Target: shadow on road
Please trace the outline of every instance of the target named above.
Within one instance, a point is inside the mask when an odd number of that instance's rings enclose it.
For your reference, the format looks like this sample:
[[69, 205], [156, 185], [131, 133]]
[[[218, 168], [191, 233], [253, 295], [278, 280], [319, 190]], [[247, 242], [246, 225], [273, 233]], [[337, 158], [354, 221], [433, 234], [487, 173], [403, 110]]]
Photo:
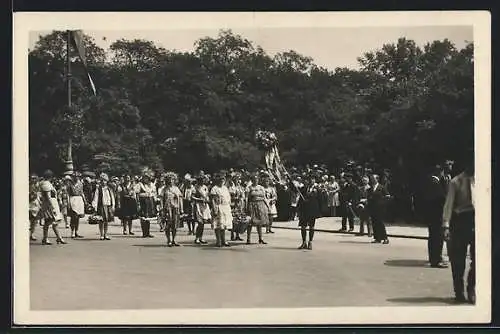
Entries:
[[268, 249], [283, 250], [299, 252], [302, 251], [308, 251], [306, 250], [300, 250], [296, 247], [267, 247]]
[[415, 304], [436, 303], [441, 303], [451, 305], [456, 305], [456, 304], [453, 298], [447, 297], [449, 298], [439, 297], [404, 297], [400, 298], [395, 298], [387, 299], [387, 301], [395, 303], [411, 303]]
[[131, 246], [133, 246], [137, 247], [154, 248], [167, 248], [167, 245], [165, 244], [135, 244]]
[[248, 250], [243, 248], [227, 247], [221, 247], [209, 246], [207, 247], [203, 247], [202, 250], [207, 251], [207, 250], [212, 251], [223, 251], [240, 252], [248, 252]]
[[410, 259], [394, 259], [392, 260], [388, 260], [384, 262], [385, 265], [395, 267], [427, 267], [428, 261], [424, 260]]
[[343, 243], [356, 244], [371, 244], [371, 241], [370, 240], [364, 241], [357, 241], [351, 240], [353, 241], [339, 241], [339, 243]]

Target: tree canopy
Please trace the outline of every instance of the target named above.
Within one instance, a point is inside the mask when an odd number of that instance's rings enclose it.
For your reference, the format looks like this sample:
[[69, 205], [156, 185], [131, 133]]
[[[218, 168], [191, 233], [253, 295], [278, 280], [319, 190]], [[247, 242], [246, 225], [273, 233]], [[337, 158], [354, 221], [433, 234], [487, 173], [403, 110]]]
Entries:
[[65, 31], [56, 31], [41, 37], [29, 54], [30, 168], [36, 172], [48, 167], [56, 171], [63, 171], [62, 161], [69, 136], [74, 140], [74, 160], [78, 168], [85, 164], [94, 169], [106, 169], [111, 173], [137, 172], [146, 165], [156, 170], [165, 168], [181, 171], [213, 170], [232, 167], [256, 168], [261, 162], [261, 155], [253, 140], [256, 129], [274, 130], [279, 139], [282, 158], [288, 165], [303, 165], [314, 162], [339, 167], [345, 160], [374, 161], [384, 167], [411, 172], [424, 169], [447, 158], [459, 161], [464, 158], [464, 147], [472, 147], [474, 140], [474, 100], [473, 43], [459, 50], [449, 40], [433, 41], [420, 48], [414, 41], [403, 38], [381, 46], [379, 50], [365, 53], [358, 58], [360, 69], [339, 68], [331, 70], [315, 65], [313, 59], [292, 50], [270, 56], [259, 46], [229, 30], [224, 30], [215, 38], [203, 37], [195, 43], [193, 52], [187, 53], [164, 49], [147, 40], [118, 40], [111, 44], [109, 51], [101, 49], [90, 36], [85, 36], [88, 66], [98, 91], [97, 96], [91, 95], [83, 65], [71, 50], [73, 108], [68, 108], [65, 80]]

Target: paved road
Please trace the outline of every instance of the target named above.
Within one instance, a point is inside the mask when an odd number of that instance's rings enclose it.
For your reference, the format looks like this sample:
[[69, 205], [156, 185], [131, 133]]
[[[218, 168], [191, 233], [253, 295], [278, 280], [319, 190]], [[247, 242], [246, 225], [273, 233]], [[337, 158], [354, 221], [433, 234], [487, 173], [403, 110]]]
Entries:
[[[196, 246], [183, 230], [178, 238], [184, 247], [168, 248], [163, 235], [159, 233], [156, 223], [152, 229], [157, 238], [147, 239], [139, 238], [140, 228], [136, 222], [136, 236], [123, 236], [118, 223], [110, 227], [111, 241], [98, 241], [97, 226], [82, 224], [81, 231], [86, 239], [72, 240], [66, 245], [41, 246], [39, 240], [30, 246], [31, 306], [33, 310], [146, 309], [172, 308], [297, 307], [444, 305], [451, 302], [451, 269], [434, 269], [426, 266], [426, 241], [415, 239], [391, 239], [390, 245], [370, 244], [368, 238], [342, 234], [316, 233], [313, 251], [298, 250], [299, 231], [277, 229], [275, 234], [265, 235], [268, 245], [247, 245], [239, 243], [230, 248], [220, 249], [209, 246]], [[40, 240], [40, 229], [36, 235]]]

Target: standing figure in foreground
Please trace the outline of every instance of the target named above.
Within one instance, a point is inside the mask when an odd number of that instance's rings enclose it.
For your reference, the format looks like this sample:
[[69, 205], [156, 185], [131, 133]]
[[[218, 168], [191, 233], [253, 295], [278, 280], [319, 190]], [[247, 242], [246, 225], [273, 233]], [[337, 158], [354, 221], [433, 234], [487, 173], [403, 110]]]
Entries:
[[208, 179], [205, 175], [200, 173], [197, 179], [197, 183], [195, 187], [194, 193], [192, 194], [191, 199], [193, 202], [193, 217], [197, 224], [195, 235], [195, 244], [208, 244], [203, 238], [204, 229], [204, 225], [210, 223], [212, 218], [209, 200]]
[[462, 303], [466, 301], [464, 294], [464, 275], [468, 247], [470, 252], [470, 267], [467, 279], [467, 298], [470, 303], [475, 304], [476, 300], [475, 287], [475, 188], [474, 165], [473, 152], [472, 156], [465, 167], [463, 172], [451, 180], [443, 211], [443, 227], [445, 239], [449, 240], [449, 256], [451, 264], [454, 289], [456, 302]]
[[168, 172], [165, 177], [165, 186], [163, 190], [163, 205], [165, 224], [165, 232], [167, 240], [167, 247], [180, 246], [175, 240], [177, 229], [180, 224], [180, 217], [183, 213], [183, 196], [176, 184], [177, 176], [174, 172]]
[[368, 193], [368, 208], [373, 228], [374, 239], [373, 243], [378, 243], [389, 244], [389, 241], [383, 219], [384, 219], [385, 209], [387, 201], [390, 197], [389, 193], [387, 191], [384, 186], [379, 183], [379, 175], [373, 174], [371, 180], [371, 188]]
[[[321, 216], [320, 191], [316, 182], [315, 177], [312, 175], [305, 179], [305, 183], [302, 194], [299, 200], [298, 206], [299, 220], [299, 225], [301, 229], [301, 233], [302, 243], [299, 247], [299, 249], [307, 249], [312, 250], [312, 243], [314, 235], [315, 222], [317, 218]], [[307, 243], [307, 228], [309, 228], [309, 238]]]
[[80, 177], [79, 173], [75, 172], [71, 181], [69, 185], [68, 191], [69, 195], [69, 207], [68, 209], [70, 218], [71, 238], [83, 238], [78, 232], [80, 219], [84, 217], [85, 215], [86, 199], [84, 194], [83, 183]]
[[48, 240], [48, 231], [51, 226], [56, 236], [56, 242], [59, 244], [67, 244], [62, 238], [58, 229], [58, 223], [62, 221], [63, 217], [60, 210], [57, 196], [57, 192], [51, 181], [52, 181], [53, 175], [52, 171], [48, 170], [44, 173], [44, 178], [40, 184], [41, 198], [41, 211], [40, 209], [41, 218], [44, 219], [42, 244], [47, 245], [51, 244]]
[[155, 201], [156, 193], [156, 188], [149, 175], [145, 174], [142, 179], [138, 186], [139, 192], [139, 215], [141, 220], [142, 238], [153, 238], [153, 236], [150, 232], [150, 221], [157, 218], [156, 215], [156, 205]]
[[113, 212], [115, 207], [114, 196], [111, 190], [108, 185], [109, 178], [107, 174], [103, 173], [100, 176], [100, 181], [97, 186], [96, 190], [93, 197], [92, 205], [96, 214], [102, 217], [102, 219], [97, 226], [99, 226], [100, 240], [111, 240], [107, 234], [108, 230], [108, 226], [109, 222], [113, 221]]
[[229, 247], [230, 245], [225, 238], [225, 234], [227, 227], [232, 229], [233, 219], [231, 211], [231, 197], [229, 190], [225, 184], [225, 174], [222, 171], [214, 176], [214, 185], [210, 193], [214, 217], [214, 227], [216, 238], [216, 247]]
[[[248, 193], [247, 207], [247, 211], [250, 217], [250, 222], [249, 226], [247, 230], [247, 239], [246, 243], [251, 245], [251, 235], [252, 227], [256, 226], [257, 231], [259, 239], [259, 244], [267, 244], [262, 237], [262, 226], [267, 226], [269, 221], [269, 212], [270, 212], [266, 198], [266, 192], [264, 187], [260, 184], [259, 176], [257, 174], [252, 177], [252, 184], [249, 188]], [[268, 173], [263, 172], [260, 177], [262, 180], [269, 177]]]

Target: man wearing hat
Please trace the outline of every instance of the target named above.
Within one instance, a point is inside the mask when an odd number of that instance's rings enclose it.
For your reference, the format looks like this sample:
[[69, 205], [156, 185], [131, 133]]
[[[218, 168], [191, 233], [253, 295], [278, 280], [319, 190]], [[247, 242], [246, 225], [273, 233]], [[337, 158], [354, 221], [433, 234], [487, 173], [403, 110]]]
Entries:
[[425, 190], [426, 202], [425, 219], [427, 223], [429, 232], [428, 243], [428, 255], [430, 266], [436, 268], [447, 268], [446, 264], [443, 260], [442, 251], [443, 253], [444, 238], [442, 226], [442, 213], [447, 191], [449, 181], [441, 165], [436, 165], [433, 171], [427, 181], [427, 189]]
[[354, 210], [353, 206], [355, 202], [357, 193], [357, 189], [353, 183], [352, 174], [348, 173], [345, 173], [344, 177], [341, 181], [339, 196], [341, 214], [342, 216], [342, 226], [340, 232], [347, 232], [347, 221], [349, 224], [349, 232], [354, 231]]

